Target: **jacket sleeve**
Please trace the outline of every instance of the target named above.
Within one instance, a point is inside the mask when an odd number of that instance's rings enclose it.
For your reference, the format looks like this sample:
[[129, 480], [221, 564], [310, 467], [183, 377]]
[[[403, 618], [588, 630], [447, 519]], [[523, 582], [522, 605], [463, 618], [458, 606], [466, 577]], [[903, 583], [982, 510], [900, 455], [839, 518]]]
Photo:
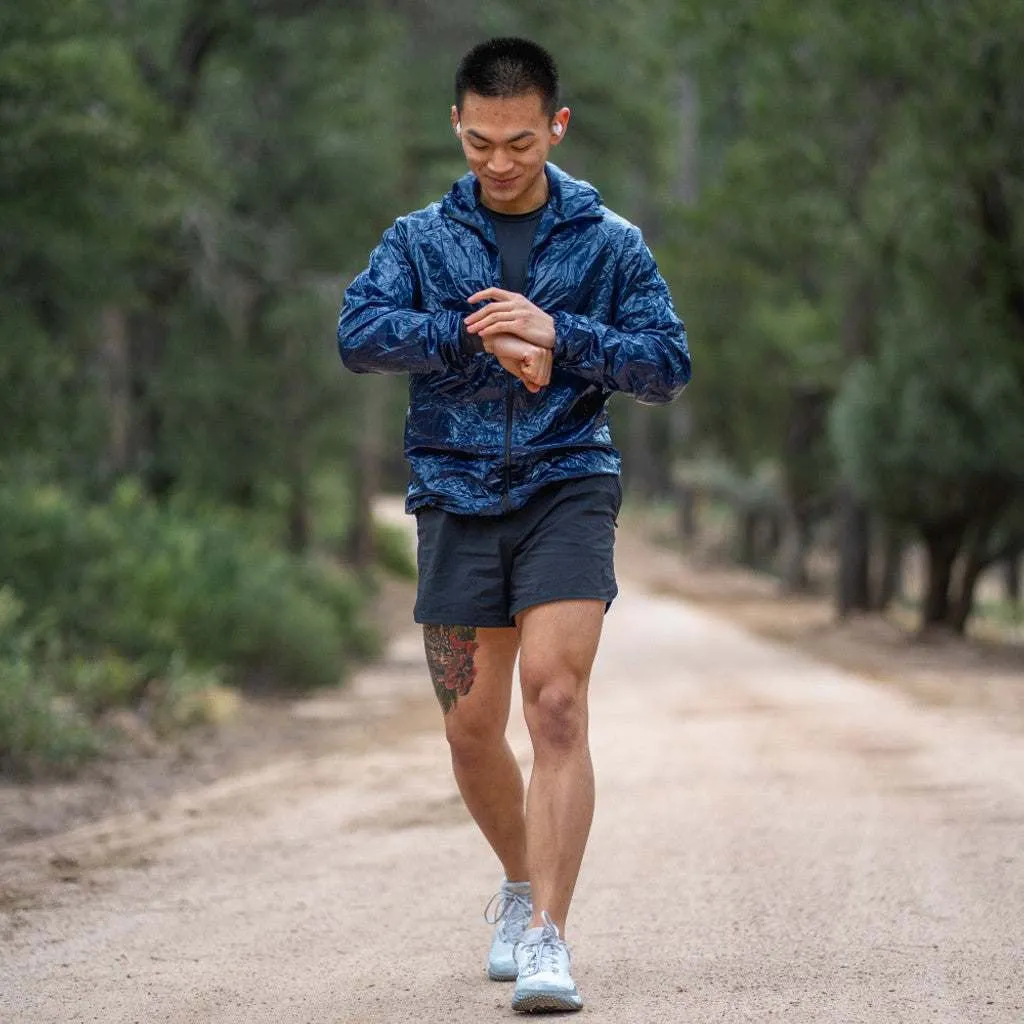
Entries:
[[605, 324], [581, 315], [564, 312], [553, 313], [556, 338], [553, 356], [555, 365], [585, 379], [596, 382], [608, 390], [631, 394], [643, 404], [663, 404], [675, 399], [691, 378], [691, 364], [685, 327], [674, 311], [667, 286], [638, 230], [633, 228], [618, 270], [617, 292], [619, 297], [613, 323]]
[[337, 330], [339, 351], [344, 365], [351, 371], [385, 373], [447, 371], [465, 368], [473, 349], [463, 343], [462, 316], [458, 311], [425, 312], [417, 308], [418, 285], [414, 268], [409, 255], [402, 224], [398, 221], [386, 231], [380, 243], [371, 255], [367, 269], [354, 279], [345, 293]]

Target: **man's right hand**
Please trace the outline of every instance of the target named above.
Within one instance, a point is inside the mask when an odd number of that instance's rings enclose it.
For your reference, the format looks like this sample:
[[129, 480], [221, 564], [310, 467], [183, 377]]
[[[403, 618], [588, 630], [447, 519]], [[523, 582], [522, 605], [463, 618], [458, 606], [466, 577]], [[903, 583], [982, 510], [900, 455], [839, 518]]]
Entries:
[[497, 334], [484, 339], [484, 350], [496, 356], [500, 364], [511, 374], [521, 380], [531, 393], [536, 393], [549, 383], [552, 365], [552, 351], [527, 342], [512, 334]]

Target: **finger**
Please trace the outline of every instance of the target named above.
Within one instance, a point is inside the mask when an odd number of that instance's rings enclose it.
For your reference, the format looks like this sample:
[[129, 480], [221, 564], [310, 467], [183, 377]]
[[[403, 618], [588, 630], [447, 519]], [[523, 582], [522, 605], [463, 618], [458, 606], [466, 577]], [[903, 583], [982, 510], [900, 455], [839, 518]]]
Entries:
[[540, 386], [547, 384], [549, 379], [543, 368], [529, 365], [529, 363], [524, 362], [523, 367], [523, 379]]
[[466, 321], [467, 330], [474, 332], [484, 325], [504, 321], [510, 321], [516, 319], [517, 315], [511, 311], [494, 310], [489, 307], [484, 315], [475, 318], [472, 322]]
[[550, 358], [538, 358], [534, 360], [533, 358], [526, 360], [526, 367], [530, 374], [532, 379], [541, 384], [549, 384], [552, 365]]
[[471, 333], [485, 337], [503, 333], [514, 335], [517, 339], [530, 342], [525, 332], [525, 326], [519, 321], [515, 319], [501, 319], [494, 322], [481, 325], [466, 329]]
[[521, 361], [531, 354], [529, 343], [507, 333], [500, 333], [493, 343], [493, 350], [500, 358]]
[[468, 325], [491, 313], [498, 312], [514, 312], [517, 308], [517, 304], [505, 301], [496, 301], [486, 304], [481, 308], [472, 312], [464, 318], [464, 322]]
[[511, 292], [500, 288], [492, 287], [478, 292], [468, 298], [467, 301], [470, 305], [485, 301], [507, 301], [516, 297], [518, 293]]

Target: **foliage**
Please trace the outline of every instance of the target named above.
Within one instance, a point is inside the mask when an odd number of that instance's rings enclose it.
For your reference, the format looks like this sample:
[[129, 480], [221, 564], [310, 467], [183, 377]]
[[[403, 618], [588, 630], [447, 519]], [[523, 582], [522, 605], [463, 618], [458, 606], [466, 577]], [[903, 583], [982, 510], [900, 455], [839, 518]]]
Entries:
[[54, 764], [70, 768], [98, 751], [98, 737], [73, 705], [60, 700], [53, 676], [51, 659], [45, 649], [45, 638], [23, 622], [24, 607], [9, 586], [0, 587], [0, 772], [24, 773], [42, 764]]
[[[59, 751], [86, 750], [81, 724], [114, 708], [199, 692], [257, 676], [300, 688], [337, 680], [345, 664], [376, 649], [361, 619], [367, 587], [333, 564], [366, 518], [364, 455], [375, 450], [378, 474], [398, 485], [403, 382], [389, 379], [377, 393], [339, 370], [332, 330], [339, 294], [394, 216], [435, 199], [465, 168], [447, 121], [453, 67], [465, 48], [488, 34], [523, 33], [549, 45], [559, 59], [573, 122], [557, 162], [598, 185], [608, 205], [641, 224], [691, 331], [697, 376], [681, 404], [653, 412], [620, 402], [611, 415], [629, 467], [644, 465], [649, 494], [664, 492], [677, 459], [712, 459], [734, 483], [769, 470], [807, 536], [844, 476], [881, 516], [922, 533], [950, 527], [966, 565], [1020, 547], [1024, 418], [1024, 119], [1022, 8], [1005, 0], [896, 4], [886, 2], [597, 0], [583, 19], [559, 18], [540, 0], [355, 4], [170, 0], [129, 5], [41, 0], [0, 11], [0, 518], [0, 572], [24, 607], [3, 652], [4, 691]], [[378, 562], [406, 575], [413, 569], [401, 538], [382, 529], [374, 542]], [[832, 450], [817, 413], [836, 396]]]
[[399, 577], [412, 580], [416, 578], [416, 563], [410, 552], [407, 534], [399, 528], [378, 524], [375, 531], [374, 544], [379, 564], [386, 570]]
[[[1024, 104], [1018, 67], [1024, 57], [1021, 8], [994, 0], [929, 6], [782, 0], [772, 4], [690, 5], [680, 16], [706, 45], [694, 54], [706, 104], [708, 183], [699, 206], [683, 220], [698, 236], [692, 259], [682, 258], [679, 271], [692, 285], [705, 343], [696, 421], [704, 443], [745, 467], [768, 455], [792, 460], [783, 439], [792, 394], [838, 394], [832, 418], [838, 467], [878, 517], [899, 520], [943, 552], [932, 568], [961, 557], [969, 587], [954, 601], [929, 593], [924, 616], [949, 614], [952, 627], [961, 629], [976, 573], [994, 552], [1013, 549], [1011, 508], [1024, 490], [1020, 471], [1024, 423], [1024, 161], [1019, 144]], [[951, 586], [948, 564], [932, 580], [930, 591]], [[787, 479], [808, 478], [806, 470], [786, 465]]]
[[[96, 506], [85, 505], [65, 491], [51, 488], [0, 488], [0, 513], [7, 527], [0, 541], [0, 561], [31, 616], [47, 615], [72, 652], [94, 653], [109, 650], [144, 665], [150, 674], [165, 671], [177, 653], [198, 667], [227, 666], [242, 681], [247, 671], [275, 672], [287, 686], [298, 688], [336, 683], [350, 654], [366, 649], [365, 629], [359, 622], [361, 587], [331, 564], [290, 557], [242, 534], [230, 519], [211, 515], [193, 517], [149, 503], [132, 488], [123, 486], [112, 503]], [[128, 678], [118, 685], [132, 688]]]
[[104, 714], [121, 707], [144, 709], [149, 726], [159, 733], [218, 716], [224, 682], [243, 685], [272, 678], [277, 686], [295, 690], [337, 684], [350, 662], [378, 652], [378, 637], [363, 621], [366, 587], [329, 560], [289, 556], [244, 533], [230, 515], [201, 515], [155, 506], [131, 486], [122, 487], [111, 504], [88, 504], [57, 487], [0, 485], [0, 564], [4, 565], [5, 587], [0, 592], [0, 698], [3, 712], [0, 758], [13, 771], [39, 762], [71, 764], [101, 749]]
[[[924, 526], [951, 521], [970, 521], [975, 505], [993, 491], [1011, 493], [1024, 482], [1024, 391], [1018, 388], [1005, 362], [957, 359], [949, 349], [959, 347], [952, 339], [941, 340], [932, 332], [925, 343], [915, 343], [913, 335], [900, 346], [887, 346], [876, 360], [862, 363], [850, 373], [835, 408], [833, 421], [837, 447], [851, 476], [872, 505], [897, 522]], [[922, 374], [919, 370], [923, 357], [934, 358], [955, 372]]]

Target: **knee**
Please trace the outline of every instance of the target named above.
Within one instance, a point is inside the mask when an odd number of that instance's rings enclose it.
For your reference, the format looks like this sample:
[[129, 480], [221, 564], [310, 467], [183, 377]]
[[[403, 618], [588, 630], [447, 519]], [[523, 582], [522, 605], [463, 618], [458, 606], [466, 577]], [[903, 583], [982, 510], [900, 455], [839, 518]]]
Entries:
[[570, 680], [560, 682], [553, 681], [527, 692], [525, 711], [527, 722], [535, 747], [557, 752], [570, 750], [586, 740], [587, 713], [583, 687]]
[[503, 732], [496, 729], [493, 724], [474, 716], [451, 713], [445, 717], [446, 736], [453, 760], [462, 766], [470, 768], [475, 764], [482, 762], [495, 747], [501, 743]]

